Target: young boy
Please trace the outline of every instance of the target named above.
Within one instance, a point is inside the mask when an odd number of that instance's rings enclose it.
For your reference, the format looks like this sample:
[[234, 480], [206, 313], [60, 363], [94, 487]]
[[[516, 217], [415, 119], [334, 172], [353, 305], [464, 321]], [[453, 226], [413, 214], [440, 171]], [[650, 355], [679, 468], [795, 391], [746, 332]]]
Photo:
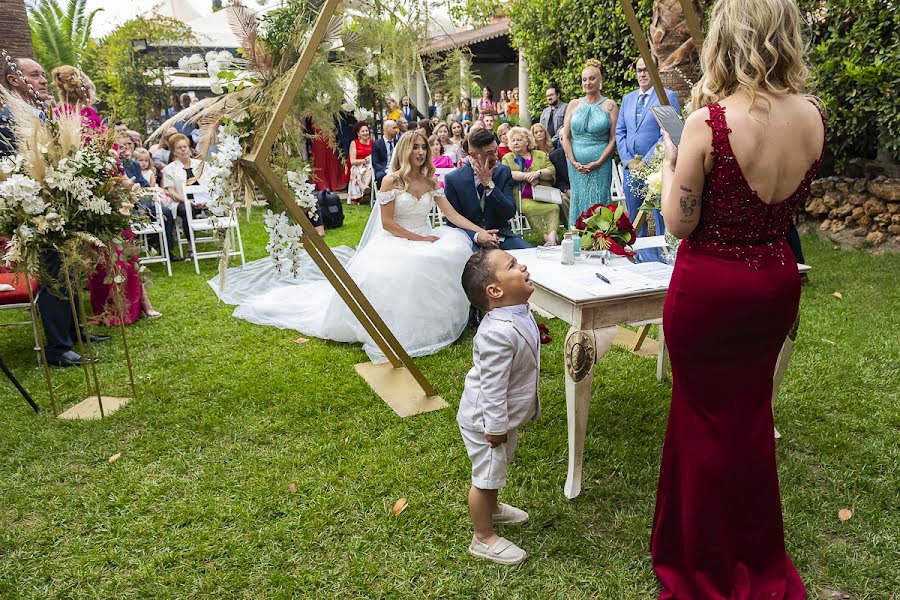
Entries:
[[498, 490], [506, 485], [507, 464], [513, 460], [518, 426], [539, 416], [538, 388], [540, 335], [527, 303], [534, 290], [526, 266], [518, 264], [514, 257], [500, 249], [484, 249], [474, 253], [465, 266], [462, 276], [462, 285], [471, 304], [486, 313], [478, 329], [473, 346], [473, 366], [467, 375], [457, 417], [457, 421], [472, 464], [472, 484], [468, 497], [469, 509], [475, 533], [469, 548], [470, 554], [501, 564], [518, 564], [526, 558], [526, 552], [494, 532], [494, 524], [526, 523], [528, 515], [525, 511], [497, 502]]

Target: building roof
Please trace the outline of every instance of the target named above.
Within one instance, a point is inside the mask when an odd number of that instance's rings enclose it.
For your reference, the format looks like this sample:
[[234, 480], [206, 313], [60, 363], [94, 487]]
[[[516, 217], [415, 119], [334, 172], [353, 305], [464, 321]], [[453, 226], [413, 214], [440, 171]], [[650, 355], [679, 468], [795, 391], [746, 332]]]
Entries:
[[509, 32], [509, 18], [502, 18], [483, 27], [450, 34], [442, 34], [431, 38], [428, 43], [420, 49], [420, 54], [425, 55], [448, 51], [459, 48], [471, 46], [485, 41], [507, 36]]

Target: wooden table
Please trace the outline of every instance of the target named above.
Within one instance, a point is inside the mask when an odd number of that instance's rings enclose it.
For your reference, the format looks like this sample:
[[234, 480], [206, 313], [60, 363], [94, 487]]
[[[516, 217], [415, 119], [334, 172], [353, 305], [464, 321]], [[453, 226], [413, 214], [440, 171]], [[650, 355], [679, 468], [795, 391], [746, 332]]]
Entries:
[[[568, 472], [564, 490], [565, 496], [570, 499], [579, 495], [581, 490], [583, 451], [591, 398], [591, 388], [595, 364], [609, 351], [616, 333], [616, 325], [661, 318], [669, 281], [648, 284], [645, 289], [623, 289], [635, 286], [621, 285], [622, 272], [638, 272], [641, 265], [633, 265], [625, 259], [616, 257], [605, 267], [595, 260], [569, 266], [560, 264], [557, 253], [556, 260], [537, 258], [537, 248], [509, 252], [520, 262], [527, 265], [535, 290], [530, 303], [570, 324], [565, 343], [565, 375], [568, 441]], [[660, 244], [662, 238], [641, 238], [641, 248]], [[659, 378], [665, 378], [665, 363], [661, 359], [657, 374]], [[607, 276], [613, 283], [608, 285], [594, 275], [598, 272]]]
[[[510, 251], [519, 262], [527, 265], [535, 290], [530, 301], [532, 305], [569, 323], [564, 352], [568, 443], [568, 469], [564, 492], [568, 499], [576, 498], [581, 491], [583, 452], [590, 403], [594, 366], [610, 349], [619, 324], [661, 319], [669, 281], [658, 278], [640, 289], [624, 289], [621, 275], [638, 274], [648, 265], [633, 265], [624, 258], [615, 257], [607, 267], [594, 260], [573, 265], [561, 265], [558, 252], [553, 259], [537, 258], [538, 248]], [[791, 357], [796, 330], [795, 328], [786, 340], [776, 365], [773, 389], [773, 403]], [[663, 330], [660, 326], [657, 377], [661, 381], [667, 377], [667, 357]], [[638, 239], [634, 249], [658, 247], [665, 243], [661, 236]], [[613, 284], [605, 284], [594, 275], [598, 272], [607, 276]], [[797, 268], [802, 274], [810, 270], [809, 265], [801, 264]]]

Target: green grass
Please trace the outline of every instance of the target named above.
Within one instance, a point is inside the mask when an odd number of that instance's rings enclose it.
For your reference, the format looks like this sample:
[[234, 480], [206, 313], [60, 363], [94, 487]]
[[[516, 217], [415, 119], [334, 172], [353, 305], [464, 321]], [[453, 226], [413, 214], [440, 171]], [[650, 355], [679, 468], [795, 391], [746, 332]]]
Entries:
[[[583, 494], [572, 502], [563, 498], [567, 451], [562, 342], [567, 326], [558, 320], [549, 322], [555, 340], [543, 348], [542, 419], [523, 430], [505, 499], [530, 511], [531, 523], [503, 531], [532, 555], [522, 566], [504, 568], [478, 561], [465, 554], [471, 534], [465, 504], [470, 468], [455, 423], [455, 411], [470, 362], [471, 331], [455, 346], [416, 362], [452, 407], [401, 421], [352, 370], [365, 356], [359, 347], [315, 340], [297, 346], [295, 332], [252, 325], [231, 317], [232, 307], [218, 303], [206, 280], [214, 274], [215, 261], [206, 261], [199, 277], [190, 264], [176, 264], [171, 278], [156, 264], [151, 298], [165, 317], [128, 327], [139, 398], [104, 422], [70, 422], [34, 415], [5, 379], [0, 379], [0, 598], [411, 598], [653, 598], [659, 589], [650, 567], [648, 541], [671, 385], [655, 381], [655, 362], [615, 348], [598, 366], [586, 445]], [[775, 412], [783, 438], [777, 445], [788, 549], [813, 597], [829, 598], [835, 589], [859, 599], [900, 598], [900, 399], [899, 257], [837, 251], [811, 236], [803, 244], [815, 271], [803, 291], [800, 339]], [[0, 328], [0, 352], [41, 404], [50, 407], [41, 372], [35, 364], [28, 327]], [[99, 371], [105, 394], [129, 396], [120, 333], [100, 347]], [[53, 369], [55, 390], [64, 408], [86, 397], [82, 371]], [[366, 208], [349, 208], [346, 227], [328, 234], [329, 244], [354, 243], [366, 219]], [[258, 214], [243, 230], [249, 260], [264, 255], [265, 235]], [[410, 507], [398, 517], [388, 515], [392, 503], [405, 495]], [[850, 507], [854, 517], [841, 524], [836, 511]]]

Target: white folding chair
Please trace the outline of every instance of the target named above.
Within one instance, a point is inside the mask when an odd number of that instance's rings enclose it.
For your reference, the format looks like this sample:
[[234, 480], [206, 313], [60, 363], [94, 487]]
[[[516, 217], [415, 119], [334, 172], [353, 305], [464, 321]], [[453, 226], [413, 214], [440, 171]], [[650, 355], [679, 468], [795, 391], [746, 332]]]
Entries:
[[[227, 256], [239, 256], [244, 266], [245, 260], [236, 207], [232, 207], [228, 215], [220, 217], [211, 217], [201, 213], [202, 218], [194, 218], [190, 207], [186, 206], [185, 214], [189, 231], [189, 241], [196, 273], [199, 274], [199, 259], [218, 258], [222, 255], [223, 250], [219, 245], [217, 230], [226, 230], [229, 240]], [[200, 185], [184, 186], [184, 195], [193, 194], [193, 204], [203, 207], [209, 198], [206, 188]], [[211, 251], [198, 252], [197, 244], [215, 243], [217, 247]]]
[[[169, 252], [161, 201], [161, 191], [157, 188], [149, 188], [142, 195], [143, 199], [152, 201], [154, 205], [154, 213], [150, 215], [151, 221], [133, 224], [131, 229], [140, 252], [139, 260], [142, 264], [165, 263], [168, 275], [172, 277], [171, 260]], [[151, 236], [157, 236], [160, 248], [159, 253], [154, 253], [149, 243]]]
[[624, 188], [624, 173], [622, 164], [614, 160], [612, 172], [611, 191], [611, 199], [616, 202], [620, 203], [625, 201]]
[[510, 221], [511, 226], [514, 232], [519, 236], [523, 236], [525, 232], [532, 230], [530, 224], [524, 213], [523, 214], [521, 192], [517, 203], [517, 208], [516, 213]]

